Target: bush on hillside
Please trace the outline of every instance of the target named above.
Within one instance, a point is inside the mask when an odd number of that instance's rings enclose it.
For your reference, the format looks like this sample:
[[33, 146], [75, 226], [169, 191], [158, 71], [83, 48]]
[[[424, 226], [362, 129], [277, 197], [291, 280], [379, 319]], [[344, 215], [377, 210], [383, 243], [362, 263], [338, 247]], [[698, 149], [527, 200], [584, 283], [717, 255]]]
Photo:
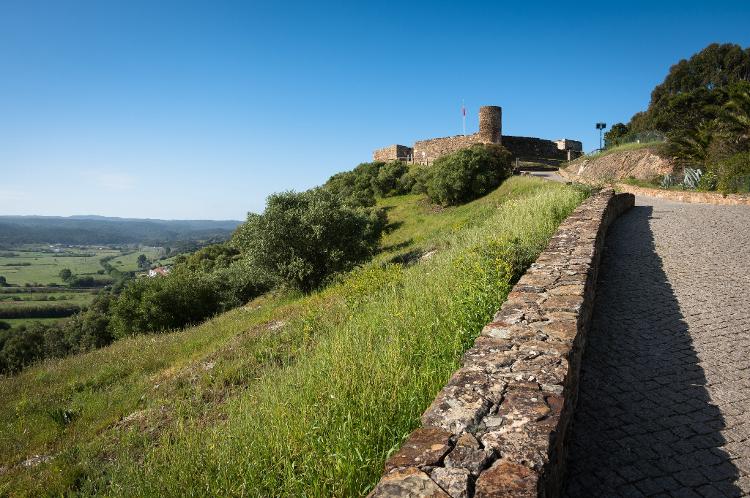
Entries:
[[376, 162], [362, 163], [352, 170], [334, 175], [322, 186], [343, 200], [347, 204], [354, 207], [374, 207], [376, 197], [386, 197], [408, 193], [411, 189], [411, 184], [403, 182], [409, 171], [409, 167], [401, 161], [386, 162]]
[[720, 162], [715, 166], [714, 171], [718, 177], [717, 187], [721, 192], [728, 193], [746, 193], [750, 192], [750, 152], [743, 152], [735, 155], [725, 160]]
[[187, 268], [178, 268], [165, 277], [141, 278], [130, 282], [110, 306], [110, 328], [114, 337], [121, 337], [139, 333], [160, 332], [196, 324], [216, 314], [240, 305], [267, 290], [254, 273], [238, 263], [237, 266], [231, 266], [211, 272], [194, 271]]
[[426, 180], [426, 192], [431, 201], [443, 205], [455, 205], [467, 202], [482, 196], [494, 189], [512, 174], [511, 155], [504, 147], [492, 144], [481, 144], [469, 147], [441, 157], [435, 161]]
[[401, 181], [403, 177], [409, 170], [408, 166], [404, 163], [400, 161], [395, 161], [384, 164], [380, 167], [377, 175], [373, 180], [374, 192], [381, 197], [386, 197], [403, 194], [409, 192], [404, 187]]
[[362, 163], [351, 171], [339, 173], [333, 176], [322, 187], [341, 199], [347, 204], [354, 207], [370, 207], [375, 205], [375, 194], [374, 181], [377, 177], [379, 169], [386, 163], [378, 162]]
[[377, 247], [386, 222], [385, 214], [381, 211], [369, 211], [354, 208], [328, 189], [320, 188], [299, 193], [289, 192], [274, 194], [268, 198], [266, 209], [262, 215], [250, 214], [247, 221], [236, 230], [233, 240], [234, 244], [241, 250], [249, 265], [276, 282], [307, 292], [319, 287], [331, 274], [347, 270], [371, 257]]

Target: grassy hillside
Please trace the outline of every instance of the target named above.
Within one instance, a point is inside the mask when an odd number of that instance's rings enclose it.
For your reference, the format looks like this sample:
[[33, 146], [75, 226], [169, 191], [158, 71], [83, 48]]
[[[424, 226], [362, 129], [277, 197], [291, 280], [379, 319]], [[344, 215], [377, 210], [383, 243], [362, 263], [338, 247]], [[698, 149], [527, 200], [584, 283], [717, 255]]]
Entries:
[[[339, 496], [363, 494], [376, 482], [386, 457], [417, 424], [421, 413], [457, 366], [460, 355], [505, 297], [513, 281], [544, 246], [557, 225], [586, 195], [572, 187], [529, 178], [512, 178], [488, 196], [458, 208], [434, 209], [416, 195], [386, 199], [392, 228], [376, 261], [343, 277], [323, 291], [307, 296], [268, 295], [193, 328], [167, 334], [135, 337], [89, 353], [38, 365], [15, 377], [0, 379], [0, 495], [78, 492], [138, 496], [161, 495]], [[391, 264], [392, 259], [415, 264]]]

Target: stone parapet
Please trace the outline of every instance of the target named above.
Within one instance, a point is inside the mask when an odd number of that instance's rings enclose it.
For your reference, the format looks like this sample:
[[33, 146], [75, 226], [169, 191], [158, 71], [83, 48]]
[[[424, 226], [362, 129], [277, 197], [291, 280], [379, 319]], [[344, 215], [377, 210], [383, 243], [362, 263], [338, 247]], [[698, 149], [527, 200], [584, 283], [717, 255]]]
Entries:
[[517, 283], [501, 308], [463, 357], [461, 365], [422, 416], [422, 427], [414, 431], [386, 464], [384, 475], [369, 497], [507, 497], [558, 496], [562, 486], [569, 428], [576, 402], [580, 363], [592, 312], [599, 261], [608, 225], [635, 203], [633, 194], [616, 194], [610, 189], [592, 196], [574, 211], [560, 226], [546, 249]]

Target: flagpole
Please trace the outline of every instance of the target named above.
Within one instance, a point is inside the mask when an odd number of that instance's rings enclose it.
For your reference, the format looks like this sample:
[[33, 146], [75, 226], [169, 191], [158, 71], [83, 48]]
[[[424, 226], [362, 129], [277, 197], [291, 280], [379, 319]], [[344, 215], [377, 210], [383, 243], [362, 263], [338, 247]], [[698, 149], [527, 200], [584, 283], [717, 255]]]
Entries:
[[465, 137], [466, 133], [466, 113], [464, 101], [462, 99], [462, 128], [463, 134]]

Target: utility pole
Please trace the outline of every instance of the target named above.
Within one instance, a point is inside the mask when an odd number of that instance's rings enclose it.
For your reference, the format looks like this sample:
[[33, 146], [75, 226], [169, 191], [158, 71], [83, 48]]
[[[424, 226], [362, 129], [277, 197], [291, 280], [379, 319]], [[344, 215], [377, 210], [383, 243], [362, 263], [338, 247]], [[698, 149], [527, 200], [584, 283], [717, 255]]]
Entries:
[[603, 130], [607, 127], [606, 123], [602, 122], [597, 122], [596, 125], [596, 129], [599, 130], [600, 138], [600, 145], [599, 150], [602, 150], [603, 146], [602, 142], [602, 138]]

